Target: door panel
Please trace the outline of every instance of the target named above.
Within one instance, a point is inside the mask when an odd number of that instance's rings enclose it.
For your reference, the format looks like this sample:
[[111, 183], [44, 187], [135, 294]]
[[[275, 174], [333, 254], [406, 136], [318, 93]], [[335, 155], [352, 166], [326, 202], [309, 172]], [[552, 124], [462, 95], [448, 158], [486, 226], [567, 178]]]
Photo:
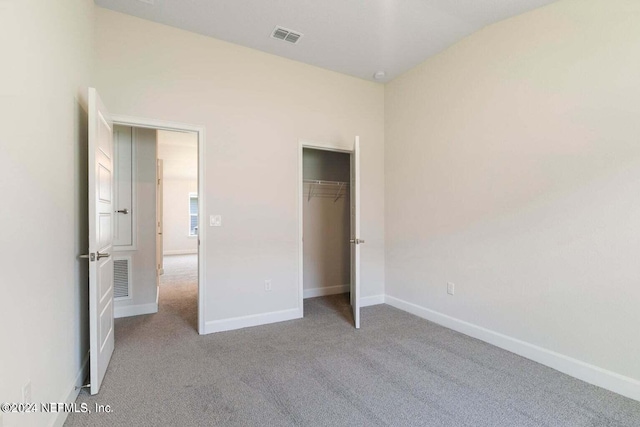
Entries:
[[103, 337], [103, 341], [100, 344], [100, 351], [104, 352], [106, 347], [110, 346], [110, 337], [109, 332], [113, 330], [113, 317], [108, 315], [108, 312], [113, 310], [112, 304], [113, 304], [112, 299], [107, 301], [100, 317], [100, 336]]
[[114, 213], [113, 198], [113, 127], [108, 114], [95, 89], [89, 87], [89, 109], [88, 113], [89, 123], [88, 176], [89, 196], [89, 250], [90, 254], [89, 281], [90, 357], [90, 374], [91, 394], [98, 393], [114, 349], [113, 306], [113, 261], [111, 255], [113, 247], [113, 217]]
[[109, 297], [109, 293], [111, 289], [111, 284], [113, 281], [113, 268], [110, 268], [109, 264], [104, 264], [99, 267], [99, 286], [100, 286], [98, 295], [102, 304], [105, 298]]
[[98, 197], [100, 201], [109, 203], [111, 202], [112, 192], [112, 175], [108, 169], [104, 165], [100, 164], [98, 173], [99, 175], [99, 186]]
[[101, 252], [107, 248], [110, 244], [112, 237], [112, 227], [111, 229], [112, 216], [104, 213], [99, 215], [98, 229], [98, 242], [97, 246]]

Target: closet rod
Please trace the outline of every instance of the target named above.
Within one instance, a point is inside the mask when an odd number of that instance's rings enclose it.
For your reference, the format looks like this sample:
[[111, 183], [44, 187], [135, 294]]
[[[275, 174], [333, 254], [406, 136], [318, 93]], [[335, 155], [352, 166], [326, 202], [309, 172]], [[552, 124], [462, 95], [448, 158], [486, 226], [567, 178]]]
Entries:
[[344, 185], [348, 185], [348, 183], [344, 181], [335, 181], [315, 180], [305, 179], [302, 181], [306, 184], [325, 185], [332, 185], [337, 186]]

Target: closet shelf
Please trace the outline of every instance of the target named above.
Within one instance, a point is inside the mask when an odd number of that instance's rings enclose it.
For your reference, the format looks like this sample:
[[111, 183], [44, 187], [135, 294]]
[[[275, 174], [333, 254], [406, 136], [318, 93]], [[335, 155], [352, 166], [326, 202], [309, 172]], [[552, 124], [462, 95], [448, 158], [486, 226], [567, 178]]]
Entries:
[[312, 197], [316, 197], [333, 198], [335, 202], [348, 194], [349, 182], [335, 181], [311, 180], [305, 179], [303, 182], [305, 187], [303, 190], [307, 196], [307, 201], [310, 201]]

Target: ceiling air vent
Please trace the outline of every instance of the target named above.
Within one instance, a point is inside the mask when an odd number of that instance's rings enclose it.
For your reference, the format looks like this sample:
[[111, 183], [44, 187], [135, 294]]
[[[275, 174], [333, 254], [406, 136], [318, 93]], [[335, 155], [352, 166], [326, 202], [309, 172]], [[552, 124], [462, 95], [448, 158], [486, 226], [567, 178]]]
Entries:
[[282, 27], [276, 26], [272, 32], [271, 37], [280, 40], [288, 42], [294, 44], [296, 44], [302, 36], [302, 34], [289, 29], [284, 28]]

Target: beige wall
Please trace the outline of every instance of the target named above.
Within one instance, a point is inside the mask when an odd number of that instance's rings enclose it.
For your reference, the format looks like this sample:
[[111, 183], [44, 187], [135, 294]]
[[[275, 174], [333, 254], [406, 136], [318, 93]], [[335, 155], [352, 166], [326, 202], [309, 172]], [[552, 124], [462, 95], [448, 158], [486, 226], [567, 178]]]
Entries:
[[[640, 251], [640, 84], [640, 2], [628, 0], [567, 0], [494, 25], [467, 38], [385, 86], [386, 291], [392, 296], [634, 379], [640, 379], [638, 319], [640, 292], [637, 255]], [[447, 296], [446, 282], [456, 283], [456, 296]]]
[[[0, 256], [3, 274], [0, 280], [0, 323], [2, 330], [0, 361], [0, 402], [21, 402], [21, 388], [31, 379], [33, 402], [65, 402], [70, 396], [88, 350], [87, 321], [87, 297], [88, 263], [76, 257], [86, 251], [88, 245], [86, 167], [87, 118], [84, 109], [90, 76], [94, 5], [92, 0], [49, 1], [23, 0], [19, 1], [0, 1], [0, 49], [3, 59], [0, 75], [0, 193], [3, 197], [0, 212]], [[3, 414], [4, 425], [36, 426], [51, 425], [58, 414], [38, 414]]]
[[198, 193], [198, 141], [197, 134], [167, 131], [158, 131], [158, 158], [163, 160], [163, 250], [165, 255], [188, 253], [198, 253], [197, 237], [189, 235], [190, 216], [189, 211], [189, 193]]
[[[362, 235], [368, 242], [362, 250], [364, 296], [383, 294], [384, 290], [384, 201], [383, 86], [220, 41], [98, 8], [96, 26], [96, 85], [107, 107], [114, 113], [204, 125], [206, 129], [205, 172], [207, 215], [221, 214], [223, 227], [201, 229], [202, 237], [208, 241], [204, 290], [206, 297], [206, 321], [295, 309], [297, 305], [298, 261], [297, 157], [299, 139], [345, 143], [360, 135], [362, 151]], [[272, 292], [264, 292], [264, 279], [272, 279]]]
[[197, 243], [197, 236], [189, 236], [189, 229], [190, 220], [189, 207], [189, 195], [193, 193], [197, 194], [197, 180], [185, 180], [165, 179], [163, 198], [164, 203], [163, 232], [163, 250], [165, 255], [183, 254], [190, 253], [197, 253], [198, 248]]

